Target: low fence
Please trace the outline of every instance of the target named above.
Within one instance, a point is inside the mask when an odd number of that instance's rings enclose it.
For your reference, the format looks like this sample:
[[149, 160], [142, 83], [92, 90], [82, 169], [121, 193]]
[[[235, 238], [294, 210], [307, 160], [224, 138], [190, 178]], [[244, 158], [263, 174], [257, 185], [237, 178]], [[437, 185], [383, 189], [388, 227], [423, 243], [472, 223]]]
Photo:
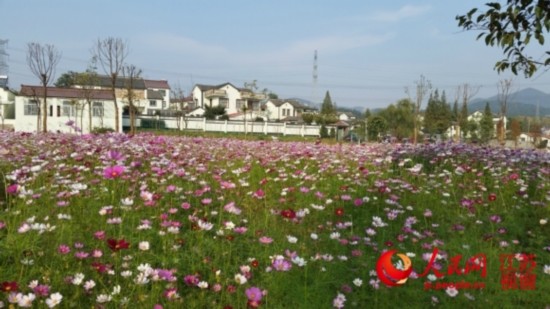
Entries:
[[[260, 122], [237, 120], [206, 120], [206, 118], [194, 118], [160, 117], [144, 115], [139, 115], [136, 119], [136, 127], [144, 128], [159, 129], [191, 130], [209, 132], [222, 132], [227, 133], [231, 132], [240, 133], [254, 133], [278, 135], [320, 136], [320, 126], [314, 125], [300, 125], [275, 122]], [[130, 118], [125, 116], [123, 119], [123, 127], [130, 127]]]

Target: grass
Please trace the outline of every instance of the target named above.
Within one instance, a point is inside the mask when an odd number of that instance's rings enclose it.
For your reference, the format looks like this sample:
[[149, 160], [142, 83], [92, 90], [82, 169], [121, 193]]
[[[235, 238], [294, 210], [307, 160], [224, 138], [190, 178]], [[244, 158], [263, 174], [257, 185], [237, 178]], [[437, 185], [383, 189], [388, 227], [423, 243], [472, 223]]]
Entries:
[[[548, 240], [550, 211], [549, 155], [542, 152], [487, 148], [456, 144], [436, 144], [419, 146], [330, 144], [307, 141], [283, 141], [151, 134], [87, 136], [3, 133], [0, 139], [0, 164], [5, 192], [0, 217], [0, 301], [5, 305], [42, 307], [191, 308], [386, 308], [406, 305], [417, 309], [429, 306], [456, 307], [542, 307], [550, 305], [550, 244]], [[387, 287], [376, 274], [376, 264], [383, 251], [393, 249], [410, 256], [415, 273], [422, 273], [435, 247], [441, 254], [435, 265], [446, 275], [442, 278], [411, 276], [403, 286]], [[536, 255], [536, 266], [523, 269], [520, 254], [513, 261], [519, 286], [514, 290], [503, 290], [501, 258], [522, 253]], [[476, 270], [466, 275], [446, 274], [455, 257], [460, 255], [459, 268], [466, 267], [468, 259], [483, 254], [486, 261], [486, 277]], [[424, 290], [425, 282], [484, 282], [485, 289], [442, 289]], [[528, 289], [526, 276], [536, 274], [536, 288]]]

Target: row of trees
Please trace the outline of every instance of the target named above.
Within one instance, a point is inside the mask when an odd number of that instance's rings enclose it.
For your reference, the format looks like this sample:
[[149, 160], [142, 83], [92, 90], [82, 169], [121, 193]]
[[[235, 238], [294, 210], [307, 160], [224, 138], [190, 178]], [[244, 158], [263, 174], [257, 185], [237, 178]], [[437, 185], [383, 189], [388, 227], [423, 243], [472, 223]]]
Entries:
[[[69, 72], [62, 75], [56, 82], [56, 87], [69, 87], [80, 84], [85, 102], [82, 106], [87, 105], [90, 111], [89, 125], [91, 130], [91, 105], [93, 100], [94, 88], [98, 85], [99, 81], [97, 70], [97, 64], [101, 68], [102, 72], [109, 78], [115, 113], [115, 132], [120, 129], [119, 104], [116, 90], [122, 77], [124, 81], [124, 97], [128, 104], [131, 122], [131, 131], [135, 133], [135, 116], [137, 109], [135, 103], [137, 99], [134, 89], [134, 83], [141, 75], [141, 70], [134, 66], [125, 62], [128, 55], [128, 44], [120, 38], [109, 37], [104, 39], [99, 39], [92, 45], [92, 64], [84, 73]], [[31, 71], [40, 81], [43, 91], [40, 105], [37, 99], [37, 131], [47, 132], [47, 87], [53, 82], [56, 67], [61, 58], [61, 53], [52, 45], [33, 42], [27, 44], [27, 63]]]

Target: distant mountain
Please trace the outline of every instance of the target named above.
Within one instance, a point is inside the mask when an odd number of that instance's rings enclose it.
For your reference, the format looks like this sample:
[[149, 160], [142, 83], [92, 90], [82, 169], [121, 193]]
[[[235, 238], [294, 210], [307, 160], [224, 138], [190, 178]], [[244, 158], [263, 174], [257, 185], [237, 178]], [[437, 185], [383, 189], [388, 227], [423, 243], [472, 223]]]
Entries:
[[[353, 114], [357, 118], [361, 118], [363, 114], [365, 111], [364, 107], [342, 107], [337, 105], [337, 110], [341, 112], [348, 112]], [[289, 98], [290, 100], [294, 100], [304, 105], [315, 108], [318, 110], [322, 109], [321, 108], [321, 104], [317, 104], [305, 99], [297, 98]]]
[[[511, 117], [520, 116], [536, 116], [537, 112], [537, 104], [539, 107], [538, 116], [550, 116], [550, 94], [531, 88], [527, 88], [510, 94], [508, 99], [509, 101], [508, 105], [507, 116]], [[488, 102], [493, 114], [497, 114], [500, 110], [500, 105], [498, 95], [497, 95], [484, 99], [475, 99], [469, 104], [468, 109], [470, 113], [478, 110], [483, 111], [487, 102]]]

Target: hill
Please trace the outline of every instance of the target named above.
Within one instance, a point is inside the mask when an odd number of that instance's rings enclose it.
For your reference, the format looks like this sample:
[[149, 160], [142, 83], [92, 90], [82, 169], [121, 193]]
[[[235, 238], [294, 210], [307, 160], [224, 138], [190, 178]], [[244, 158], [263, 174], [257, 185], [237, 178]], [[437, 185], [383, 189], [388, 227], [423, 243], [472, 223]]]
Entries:
[[[523, 116], [536, 116], [537, 112], [537, 104], [539, 108], [539, 116], [550, 116], [550, 94], [531, 88], [527, 88], [510, 94], [509, 99], [507, 115], [508, 117]], [[500, 110], [498, 95], [497, 95], [484, 99], [475, 99], [469, 104], [468, 109], [470, 113], [478, 110], [482, 111], [485, 107], [485, 103], [489, 102], [492, 113], [497, 114]]]

